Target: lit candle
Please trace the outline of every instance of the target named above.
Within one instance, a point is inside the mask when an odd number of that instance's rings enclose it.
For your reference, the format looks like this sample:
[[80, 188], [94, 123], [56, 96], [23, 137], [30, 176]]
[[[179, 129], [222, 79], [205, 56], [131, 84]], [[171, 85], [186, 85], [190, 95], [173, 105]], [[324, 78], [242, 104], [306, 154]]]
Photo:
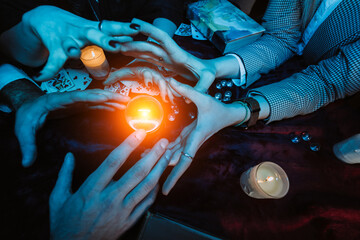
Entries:
[[252, 197], [261, 199], [262, 198], [280, 198], [284, 197], [287, 193], [289, 188], [289, 181], [287, 176], [285, 172], [281, 167], [274, 163], [270, 162], [264, 162], [255, 166], [242, 174], [240, 181], [240, 183], [245, 193]]
[[97, 46], [88, 46], [81, 50], [81, 56], [80, 58], [83, 63], [88, 71], [94, 79], [99, 80], [104, 80], [107, 76], [109, 72], [109, 65], [102, 48], [101, 48]]
[[159, 101], [153, 97], [145, 95], [141, 95], [132, 99], [128, 104], [125, 111], [125, 117], [127, 122], [133, 130], [143, 129], [147, 132], [151, 132], [157, 130], [162, 122], [164, 113], [161, 105]]

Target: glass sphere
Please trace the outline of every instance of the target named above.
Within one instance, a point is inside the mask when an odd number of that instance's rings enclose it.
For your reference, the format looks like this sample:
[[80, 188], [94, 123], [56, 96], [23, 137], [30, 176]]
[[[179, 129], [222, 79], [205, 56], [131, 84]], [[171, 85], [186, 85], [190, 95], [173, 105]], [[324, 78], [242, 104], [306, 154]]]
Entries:
[[145, 95], [140, 95], [130, 100], [126, 108], [125, 113], [125, 117], [128, 124], [135, 130], [143, 129], [147, 132], [151, 132], [158, 129], [162, 121], [164, 116], [164, 112], [161, 104], [158, 100], [153, 97]]

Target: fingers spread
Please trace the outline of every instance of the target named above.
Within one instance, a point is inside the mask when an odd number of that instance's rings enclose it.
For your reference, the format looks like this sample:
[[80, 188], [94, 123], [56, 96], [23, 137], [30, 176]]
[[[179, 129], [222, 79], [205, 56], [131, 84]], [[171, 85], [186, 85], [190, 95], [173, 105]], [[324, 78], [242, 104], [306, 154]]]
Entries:
[[[117, 191], [119, 198], [121, 198], [128, 194], [128, 193], [140, 183], [142, 183], [147, 176], [150, 171], [158, 161], [165, 151], [167, 144], [168, 146], [168, 142], [166, 139], [162, 139], [157, 142], [150, 152], [143, 158], [136, 163], [132, 168], [119, 179], [117, 183], [113, 185], [113, 189], [110, 189], [110, 191]], [[121, 191], [119, 192], [119, 188]]]
[[112, 152], [110, 154], [105, 160], [98, 168], [96, 171], [91, 174], [80, 188], [79, 192], [80, 190], [85, 195], [90, 195], [93, 193], [102, 191], [112, 179], [115, 174], [121, 166], [126, 160], [133, 150], [137, 148], [143, 140], [145, 138], [146, 134], [144, 130], [139, 130], [130, 135], [125, 141]]

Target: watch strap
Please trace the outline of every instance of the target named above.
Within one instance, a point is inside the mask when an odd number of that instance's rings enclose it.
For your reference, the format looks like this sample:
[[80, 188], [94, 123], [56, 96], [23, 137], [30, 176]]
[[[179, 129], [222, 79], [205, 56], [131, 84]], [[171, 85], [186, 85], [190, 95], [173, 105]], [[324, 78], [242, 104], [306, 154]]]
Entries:
[[249, 120], [245, 123], [244, 127], [246, 127], [247, 128], [255, 125], [259, 117], [260, 107], [260, 106], [257, 100], [251, 97], [246, 97], [248, 98], [244, 98], [240, 100], [245, 103], [249, 109], [250, 111], [250, 116]]

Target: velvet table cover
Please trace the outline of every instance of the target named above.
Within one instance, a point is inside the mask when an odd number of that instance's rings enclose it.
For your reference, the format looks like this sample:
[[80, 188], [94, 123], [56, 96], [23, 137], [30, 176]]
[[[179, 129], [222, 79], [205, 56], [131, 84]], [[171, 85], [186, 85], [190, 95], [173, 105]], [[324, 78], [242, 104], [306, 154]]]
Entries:
[[[269, 124], [260, 123], [248, 130], [232, 127], [227, 128], [216, 134], [205, 143], [198, 152], [192, 164], [168, 196], [159, 195], [151, 210], [223, 239], [360, 239], [360, 165], [349, 165], [342, 162], [335, 157], [332, 150], [334, 144], [360, 132], [360, 95], [358, 94], [329, 105], [312, 114]], [[72, 151], [77, 159], [73, 186], [74, 192], [84, 180], [131, 131], [124, 123], [121, 112], [110, 113], [103, 111], [87, 112], [61, 119], [48, 121], [37, 136], [38, 150], [38, 159], [33, 167], [25, 169], [20, 166], [21, 155], [14, 131], [14, 114], [0, 113], [0, 124], [1, 138], [0, 142], [2, 187], [2, 226], [4, 230], [0, 233], [1, 239], [47, 239], [49, 234], [48, 225], [48, 197], [54, 185], [66, 152]], [[239, 181], [243, 172], [263, 161], [271, 161], [280, 165], [286, 172], [290, 181], [289, 193], [282, 199], [274, 200], [262, 200], [250, 198], [242, 191]], [[165, 121], [164, 126], [159, 132], [149, 135], [144, 143], [132, 156], [117, 177], [138, 159], [139, 154], [163, 136], [173, 139], [190, 120], [187, 114], [195, 108], [179, 102], [181, 115], [173, 122]], [[304, 67], [300, 58], [294, 58], [275, 71], [268, 74], [254, 85], [258, 86], [280, 80]], [[196, 41], [178, 36], [177, 41], [186, 49], [197, 56], [205, 58], [219, 56], [218, 52], [207, 42]], [[293, 133], [299, 134], [306, 130], [312, 137], [311, 142], [320, 145], [320, 151], [312, 151], [308, 142], [292, 143], [288, 134]], [[245, 90], [232, 88], [233, 95], [240, 96], [246, 94]], [[209, 93], [214, 94], [217, 90], [213, 86]]]

